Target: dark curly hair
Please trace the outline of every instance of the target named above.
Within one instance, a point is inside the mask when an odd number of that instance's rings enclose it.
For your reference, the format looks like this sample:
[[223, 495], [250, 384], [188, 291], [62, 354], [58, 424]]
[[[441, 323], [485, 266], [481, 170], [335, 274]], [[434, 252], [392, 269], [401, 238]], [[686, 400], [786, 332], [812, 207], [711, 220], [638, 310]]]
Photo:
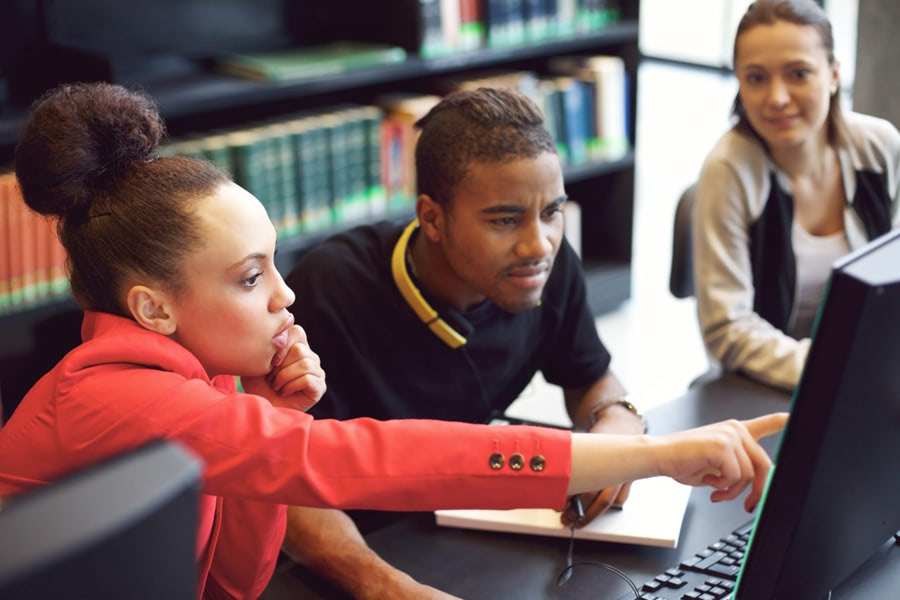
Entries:
[[446, 208], [451, 208], [455, 187], [464, 179], [470, 166], [477, 161], [500, 162], [535, 156], [547, 152], [556, 154], [556, 145], [545, 127], [541, 111], [535, 103], [522, 93], [506, 89], [479, 88], [454, 92], [447, 96], [414, 125], [420, 132], [415, 151], [416, 170], [418, 193], [427, 195]]
[[58, 235], [68, 254], [67, 267], [73, 293], [83, 308], [127, 316], [122, 301], [123, 288], [136, 276], [165, 284], [177, 291], [184, 285], [180, 267], [185, 256], [200, 244], [193, 202], [230, 180], [227, 175], [209, 163], [176, 157], [157, 158], [156, 150], [166, 131], [154, 102], [144, 93], [105, 83], [86, 84], [65, 84], [50, 90], [32, 104], [15, 151], [15, 170], [26, 204], [38, 213], [58, 217]]

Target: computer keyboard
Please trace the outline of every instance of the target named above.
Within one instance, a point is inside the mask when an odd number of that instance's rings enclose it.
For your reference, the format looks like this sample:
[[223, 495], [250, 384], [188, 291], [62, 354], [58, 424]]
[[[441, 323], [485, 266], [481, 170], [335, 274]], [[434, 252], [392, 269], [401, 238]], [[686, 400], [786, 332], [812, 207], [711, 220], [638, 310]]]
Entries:
[[[641, 600], [732, 600], [735, 586], [754, 521], [752, 520], [736, 529], [728, 536], [709, 544], [706, 548], [639, 586]], [[635, 597], [632, 591], [617, 600], [629, 600]]]

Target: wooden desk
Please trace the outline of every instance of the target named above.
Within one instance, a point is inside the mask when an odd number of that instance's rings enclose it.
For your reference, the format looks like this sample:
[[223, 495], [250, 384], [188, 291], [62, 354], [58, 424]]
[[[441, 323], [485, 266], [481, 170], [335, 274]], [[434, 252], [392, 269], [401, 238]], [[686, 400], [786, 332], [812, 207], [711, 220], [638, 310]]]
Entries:
[[[616, 576], [594, 566], [577, 567], [572, 578], [560, 589], [555, 582], [565, 563], [568, 539], [463, 530], [435, 526], [433, 513], [414, 514], [366, 536], [367, 543], [384, 559], [420, 581], [468, 600], [617, 599], [630, 588]], [[723, 503], [710, 503], [709, 488], [697, 488], [691, 494], [678, 548], [671, 549], [575, 540], [575, 560], [603, 561], [624, 570], [638, 586], [752, 518], [743, 509], [741, 499]], [[652, 434], [675, 431], [732, 417], [742, 419], [789, 408], [790, 396], [731, 374], [694, 388], [681, 397], [650, 411], [648, 420]], [[894, 598], [900, 588], [900, 546], [886, 544], [853, 578], [835, 591], [832, 600]], [[343, 599], [348, 597], [301, 567], [283, 563], [262, 599], [303, 598]], [[763, 439], [763, 445], [772, 457], [777, 449], [778, 435]]]

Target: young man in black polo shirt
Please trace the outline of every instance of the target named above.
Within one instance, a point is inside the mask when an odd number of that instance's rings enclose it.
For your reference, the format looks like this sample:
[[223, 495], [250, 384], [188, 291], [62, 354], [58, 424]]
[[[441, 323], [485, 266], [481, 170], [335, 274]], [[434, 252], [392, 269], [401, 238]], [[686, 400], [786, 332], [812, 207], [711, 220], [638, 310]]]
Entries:
[[[609, 368], [610, 356], [597, 335], [578, 258], [563, 237], [562, 205], [566, 199], [560, 162], [538, 108], [521, 93], [482, 89], [450, 94], [416, 125], [421, 131], [416, 150], [418, 193], [415, 221], [405, 226], [385, 222], [336, 235], [305, 255], [287, 279], [298, 298], [292, 309], [328, 374], [328, 392], [311, 411], [317, 418], [419, 418], [482, 422], [508, 408], [540, 369], [547, 381], [563, 387], [568, 412], [577, 429], [601, 433], [642, 434], [644, 424]], [[353, 521], [341, 511], [291, 507], [285, 549], [359, 598], [449, 598], [445, 593], [420, 584], [383, 561], [367, 547]], [[627, 485], [585, 497], [586, 521], [627, 498]], [[541, 469], [512, 456], [505, 468]]]

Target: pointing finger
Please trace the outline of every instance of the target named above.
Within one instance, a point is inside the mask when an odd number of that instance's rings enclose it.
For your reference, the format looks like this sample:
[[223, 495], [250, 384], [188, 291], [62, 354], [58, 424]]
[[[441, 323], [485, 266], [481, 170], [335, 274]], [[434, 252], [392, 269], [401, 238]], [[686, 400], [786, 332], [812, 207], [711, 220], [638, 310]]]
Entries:
[[757, 440], [763, 437], [777, 433], [785, 427], [789, 416], [788, 412], [779, 412], [744, 421], [744, 423], [753, 438]]

